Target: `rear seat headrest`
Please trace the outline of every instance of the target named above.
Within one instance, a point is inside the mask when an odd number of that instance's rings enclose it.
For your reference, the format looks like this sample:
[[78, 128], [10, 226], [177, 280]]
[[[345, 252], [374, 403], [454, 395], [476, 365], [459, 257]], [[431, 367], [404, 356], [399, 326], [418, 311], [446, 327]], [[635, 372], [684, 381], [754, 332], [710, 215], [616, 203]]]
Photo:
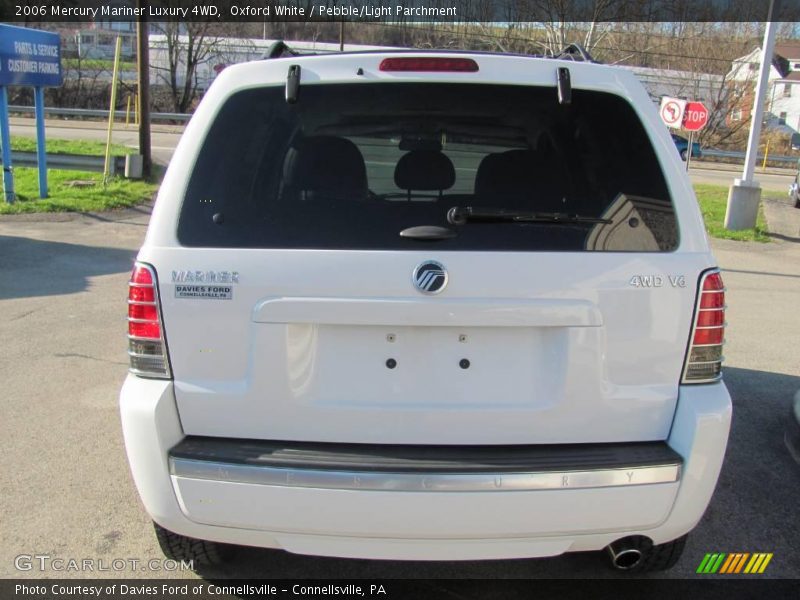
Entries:
[[518, 193], [531, 185], [538, 167], [537, 153], [531, 150], [520, 149], [490, 154], [484, 157], [478, 167], [475, 180], [475, 194], [480, 195], [512, 194]]
[[344, 138], [332, 136], [313, 136], [303, 139], [288, 152], [284, 164], [284, 180], [286, 188], [301, 192], [322, 192], [335, 196], [345, 196], [366, 197], [368, 188], [365, 162], [361, 153], [353, 142]]
[[413, 150], [402, 156], [395, 167], [394, 180], [397, 187], [404, 190], [435, 191], [443, 191], [453, 186], [455, 182], [455, 170], [452, 162], [447, 156], [440, 152], [427, 150]]

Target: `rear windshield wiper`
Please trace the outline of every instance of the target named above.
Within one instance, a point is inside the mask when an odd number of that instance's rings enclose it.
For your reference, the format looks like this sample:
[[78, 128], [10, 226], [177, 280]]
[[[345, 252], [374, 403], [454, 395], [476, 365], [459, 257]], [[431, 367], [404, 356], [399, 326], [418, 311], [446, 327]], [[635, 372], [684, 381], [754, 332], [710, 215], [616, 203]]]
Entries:
[[461, 225], [471, 222], [498, 223], [502, 222], [521, 223], [546, 223], [572, 225], [577, 224], [581, 225], [610, 224], [612, 220], [603, 218], [584, 216], [576, 214], [553, 212], [520, 211], [512, 210], [475, 207], [469, 206], [465, 207], [453, 207], [448, 210], [447, 217], [448, 222], [455, 225]]

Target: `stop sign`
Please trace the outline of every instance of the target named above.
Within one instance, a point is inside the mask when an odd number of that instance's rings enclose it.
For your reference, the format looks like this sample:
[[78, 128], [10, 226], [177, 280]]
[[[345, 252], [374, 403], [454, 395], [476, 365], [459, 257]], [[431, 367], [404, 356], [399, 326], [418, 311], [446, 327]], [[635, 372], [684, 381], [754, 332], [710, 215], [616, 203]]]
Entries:
[[709, 113], [705, 106], [700, 102], [687, 102], [684, 113], [683, 128], [688, 131], [698, 131], [705, 127], [708, 121]]

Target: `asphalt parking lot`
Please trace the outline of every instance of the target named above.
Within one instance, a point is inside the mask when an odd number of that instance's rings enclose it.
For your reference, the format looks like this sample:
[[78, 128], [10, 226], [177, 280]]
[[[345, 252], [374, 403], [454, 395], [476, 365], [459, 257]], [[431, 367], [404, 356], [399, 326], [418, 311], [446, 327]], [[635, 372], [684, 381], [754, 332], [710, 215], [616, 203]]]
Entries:
[[[0, 376], [3, 386], [0, 446], [5, 465], [0, 473], [0, 577], [92, 577], [98, 573], [18, 571], [14, 559], [21, 554], [83, 559], [161, 558], [152, 530], [131, 481], [122, 445], [116, 397], [126, 373], [125, 314], [126, 284], [135, 253], [143, 238], [148, 217], [146, 208], [112, 214], [1, 217], [0, 224]], [[726, 379], [735, 403], [732, 436], [718, 488], [708, 512], [690, 539], [683, 558], [676, 568], [654, 577], [691, 577], [706, 552], [772, 552], [775, 556], [763, 577], [800, 578], [800, 466], [791, 460], [781, 439], [792, 396], [800, 387], [800, 238], [782, 233], [770, 244], [713, 241], [729, 292]], [[411, 563], [316, 558], [258, 549], [241, 549], [235, 566], [225, 571], [204, 571], [203, 577], [239, 576], [295, 578], [516, 578], [620, 576], [606, 568], [605, 556], [594, 553], [535, 560]], [[103, 576], [142, 577], [197, 577], [196, 573], [132, 571], [127, 569]]]

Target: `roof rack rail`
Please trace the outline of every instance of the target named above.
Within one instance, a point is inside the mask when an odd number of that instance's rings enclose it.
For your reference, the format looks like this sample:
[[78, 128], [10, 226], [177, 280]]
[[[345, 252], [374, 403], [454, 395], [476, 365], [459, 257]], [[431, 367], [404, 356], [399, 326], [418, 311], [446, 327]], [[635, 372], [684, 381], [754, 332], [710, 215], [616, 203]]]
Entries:
[[[298, 49], [290, 46], [282, 40], [278, 40], [271, 44], [261, 59], [264, 60], [291, 57], [336, 54], [363, 54], [415, 52], [428, 53], [454, 53], [494, 55], [498, 52], [442, 49], [400, 48], [394, 48], [363, 50], [349, 50], [344, 52], [313, 49]], [[515, 56], [524, 56], [534, 58], [562, 59], [594, 63], [598, 63], [582, 45], [572, 42], [556, 54], [515, 54]]]
[[279, 40], [271, 44], [263, 58], [268, 59], [280, 58], [286, 56], [296, 56], [300, 54], [297, 51], [288, 46], [283, 40]]
[[579, 60], [586, 62], [597, 63], [597, 62], [582, 45], [575, 43], [571, 43], [564, 48], [557, 54], [552, 57], [556, 59], [569, 59], [575, 61]]

